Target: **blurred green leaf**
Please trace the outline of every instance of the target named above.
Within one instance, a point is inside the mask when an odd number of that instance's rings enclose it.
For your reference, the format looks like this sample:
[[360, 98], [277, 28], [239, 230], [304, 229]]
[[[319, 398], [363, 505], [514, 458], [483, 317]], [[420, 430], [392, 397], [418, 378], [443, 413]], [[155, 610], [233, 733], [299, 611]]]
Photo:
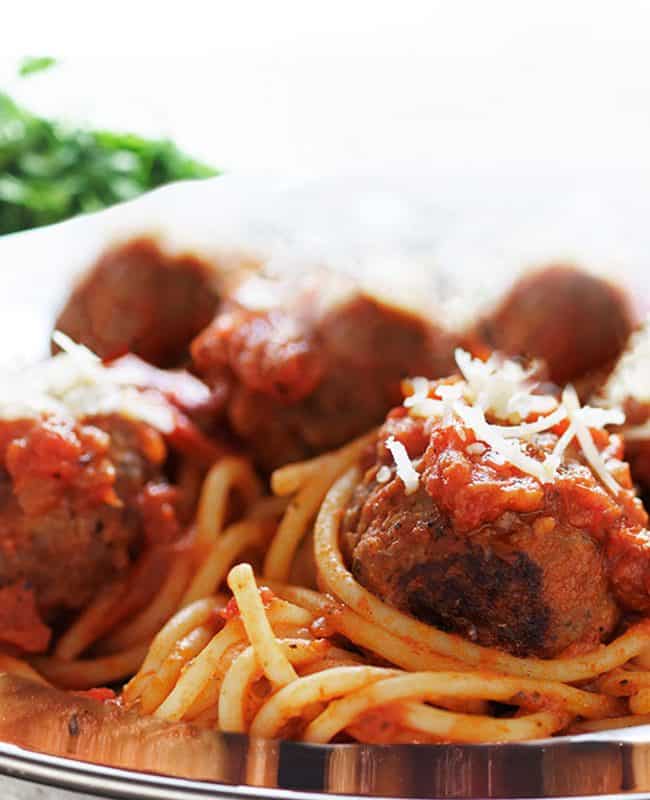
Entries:
[[19, 74], [24, 77], [50, 68], [57, 63], [57, 59], [46, 56], [44, 57], [28, 57], [23, 60], [19, 69]]
[[0, 93], [0, 235], [56, 222], [78, 214], [97, 210], [134, 197], [148, 190], [178, 180], [204, 178], [219, 174], [217, 170], [193, 159], [180, 151], [173, 142], [166, 140], [148, 140], [134, 134], [84, 130], [41, 118], [20, 107], [6, 94]]

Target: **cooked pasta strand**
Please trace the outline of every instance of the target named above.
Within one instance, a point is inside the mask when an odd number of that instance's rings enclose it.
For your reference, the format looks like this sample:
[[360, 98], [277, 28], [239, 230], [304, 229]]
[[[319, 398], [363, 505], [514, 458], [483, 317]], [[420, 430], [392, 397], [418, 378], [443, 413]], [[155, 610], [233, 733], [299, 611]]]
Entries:
[[267, 617], [255, 580], [252, 568], [247, 564], [240, 564], [232, 569], [228, 576], [228, 584], [237, 603], [242, 622], [264, 673], [274, 686], [281, 687], [295, 680], [297, 676], [294, 669], [277, 640]]

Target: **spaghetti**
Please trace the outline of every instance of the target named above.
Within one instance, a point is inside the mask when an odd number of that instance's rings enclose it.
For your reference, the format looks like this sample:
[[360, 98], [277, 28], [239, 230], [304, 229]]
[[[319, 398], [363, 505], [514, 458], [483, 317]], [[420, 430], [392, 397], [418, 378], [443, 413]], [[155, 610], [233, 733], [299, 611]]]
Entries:
[[[629, 694], [626, 698], [610, 677], [615, 674], [635, 676], [637, 690], [650, 683], [650, 674], [635, 666], [635, 659], [650, 648], [650, 624], [643, 621], [606, 646], [585, 655], [559, 659], [519, 659], [436, 630], [390, 608], [359, 586], [344, 566], [335, 538], [338, 518], [358, 474], [345, 455], [330, 454], [339, 474], [323, 502], [315, 529], [318, 575], [330, 595], [260, 577], [259, 584], [273, 587], [270, 601], [241, 602], [244, 591], [248, 601], [258, 589], [250, 566], [236, 565], [227, 577], [237, 599], [236, 615], [209, 639], [204, 627], [207, 611], [229, 615], [224, 600], [202, 601], [176, 615], [159, 634], [146, 663], [124, 692], [124, 701], [167, 720], [196, 720], [198, 715], [225, 730], [269, 737], [289, 735], [313, 742], [336, 741], [344, 732], [362, 741], [501, 741], [537, 738], [567, 730], [570, 725], [635, 725], [635, 717], [630, 715]], [[319, 478], [312, 462], [291, 466], [292, 489], [299, 493]], [[156, 708], [150, 699], [153, 685], [172, 672], [180, 676]], [[492, 703], [518, 707], [519, 712], [504, 719], [488, 713]], [[600, 681], [586, 689], [571, 685], [600, 677]], [[299, 540], [305, 532], [296, 526], [289, 541]], [[178, 667], [179, 654], [186, 652], [185, 669]], [[191, 644], [206, 641], [201, 652]]]
[[[225, 456], [214, 465], [203, 482], [195, 525], [183, 540], [168, 551], [145, 551], [128, 576], [105, 588], [58, 641], [51, 657], [35, 657], [28, 663], [2, 656], [0, 667], [66, 688], [81, 689], [131, 678], [121, 693], [121, 703], [162, 720], [184, 721], [262, 737], [290, 737], [316, 743], [356, 740], [364, 742], [502, 742], [637, 724], [650, 715], [650, 619], [642, 617], [603, 643], [549, 657], [517, 654], [429, 624], [380, 597], [359, 580], [341, 545], [346, 515], [365, 480], [380, 492], [404, 492], [412, 505], [422, 496], [426, 463], [413, 460], [408, 445], [425, 416], [428, 437], [449, 423], [469, 425], [480, 407], [479, 434], [466, 427], [458, 442], [477, 460], [500, 448], [516, 460], [517, 478], [541, 504], [538, 477], [525, 473], [528, 459], [537, 463], [529, 468], [548, 481], [565, 479], [559, 468], [573, 439], [584, 449], [580, 464], [584, 484], [586, 469], [603, 508], [614, 502], [617, 491], [628, 492], [622, 471], [610, 472], [606, 437], [592, 427], [595, 418], [569, 398], [536, 411], [532, 423], [521, 410], [531, 399], [519, 394], [520, 408], [504, 407], [513, 430], [491, 411], [486, 385], [498, 375], [469, 375], [465, 384], [418, 385], [406, 412], [394, 416], [404, 438], [394, 465], [393, 432], [373, 432], [332, 453], [276, 470], [271, 482], [275, 497], [266, 496], [252, 466], [243, 457]], [[301, 545], [313, 531], [316, 590], [289, 582]], [[407, 491], [400, 473], [406, 458], [417, 478]], [[515, 451], [514, 432], [529, 443], [520, 460]], [[378, 447], [387, 463], [370, 465], [368, 454]], [[539, 435], [552, 440], [545, 450], [530, 447]], [[510, 381], [523, 384], [530, 376], [510, 370]], [[471, 396], [473, 382], [483, 382], [481, 400]], [[159, 587], [146, 577], [153, 573], [164, 575]], [[390, 471], [389, 481], [375, 477], [383, 467]], [[463, 361], [466, 371], [476, 369], [471, 361]]]
[[[34, 662], [41, 673], [63, 688], [86, 689], [102, 683], [114, 683], [128, 677], [137, 671], [154, 636], [173, 615], [196, 599], [214, 594], [221, 585], [229, 569], [243, 554], [261, 550], [277, 525], [285, 503], [272, 498], [262, 498], [259, 480], [249, 462], [238, 457], [224, 457], [207, 474], [202, 491], [195, 525], [186, 538], [170, 549], [146, 550], [127, 576], [104, 589], [59, 639], [51, 656], [34, 658]], [[243, 506], [243, 518], [231, 524], [227, 522], [233, 516], [233, 506]], [[99, 657], [82, 658], [91, 648]]]

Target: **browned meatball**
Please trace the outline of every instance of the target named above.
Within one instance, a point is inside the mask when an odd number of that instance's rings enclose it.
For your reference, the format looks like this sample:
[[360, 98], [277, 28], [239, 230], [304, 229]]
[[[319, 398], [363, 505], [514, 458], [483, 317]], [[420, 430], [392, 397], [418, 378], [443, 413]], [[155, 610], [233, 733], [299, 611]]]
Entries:
[[319, 296], [306, 291], [295, 296], [291, 304], [262, 311], [250, 309], [233, 299], [224, 305], [211, 325], [192, 344], [194, 366], [221, 400], [230, 424], [265, 470], [339, 446], [379, 423], [388, 409], [400, 398], [400, 380], [411, 373], [435, 377], [450, 371], [454, 362], [452, 338], [422, 317], [388, 306], [360, 291], [322, 310]]
[[215, 312], [218, 300], [214, 271], [208, 265], [191, 255], [170, 256], [162, 252], [154, 240], [138, 239], [106, 251], [73, 291], [57, 320], [56, 327], [77, 342], [87, 346], [103, 358], [112, 358], [131, 352], [158, 366], [168, 367], [177, 365], [185, 359], [190, 340], [209, 323]]
[[[160, 436], [148, 426], [117, 417], [104, 417], [82, 423], [51, 417], [0, 423], [0, 593], [4, 601], [0, 619], [0, 639], [31, 651], [44, 649], [50, 634], [45, 624], [53, 623], [62, 613], [82, 609], [108, 581], [120, 574], [129, 564], [131, 551], [144, 534], [137, 500], [161, 480], [160, 466], [166, 450]], [[31, 609], [21, 622], [8, 610], [17, 606]]]
[[555, 656], [577, 641], [596, 642], [611, 629], [618, 615], [608, 588], [604, 558], [591, 536], [576, 529], [556, 527], [545, 535], [520, 519], [507, 518], [470, 536], [457, 533], [448, 519], [441, 514], [424, 491], [406, 498], [400, 481], [393, 481], [387, 486], [375, 485], [361, 505], [366, 515], [370, 507], [376, 515], [372, 520], [354, 520], [360, 510], [357, 506], [347, 513], [347, 548], [356, 578], [392, 605], [442, 629], [458, 632], [484, 645], [502, 648], [518, 655]]
[[[379, 434], [376, 449], [368, 455], [365, 474], [347, 508], [341, 527], [341, 545], [348, 564], [359, 582], [392, 606], [447, 631], [460, 633], [481, 644], [500, 648], [520, 656], [554, 657], [564, 652], [593, 648], [612, 632], [620, 616], [619, 607], [644, 610], [650, 606], [650, 536], [645, 528], [648, 519], [632, 491], [628, 470], [619, 462], [620, 450], [604, 431], [593, 432], [601, 452], [606, 451], [624, 491], [617, 499], [608, 494], [586, 467], [583, 454], [575, 442], [566, 452], [556, 480], [545, 485], [505, 461], [458, 420], [412, 418], [402, 407], [392, 412]], [[402, 444], [420, 476], [417, 489], [408, 494], [386, 443], [390, 436]], [[551, 452], [564, 428], [560, 426], [527, 440], [527, 454]]]
[[518, 281], [493, 313], [479, 322], [473, 337], [489, 349], [543, 359], [548, 367], [550, 379], [559, 384], [575, 381], [594, 371], [609, 370], [622, 351], [635, 325], [635, 315], [631, 303], [622, 290], [607, 281], [575, 267], [558, 265], [544, 268], [525, 275]]

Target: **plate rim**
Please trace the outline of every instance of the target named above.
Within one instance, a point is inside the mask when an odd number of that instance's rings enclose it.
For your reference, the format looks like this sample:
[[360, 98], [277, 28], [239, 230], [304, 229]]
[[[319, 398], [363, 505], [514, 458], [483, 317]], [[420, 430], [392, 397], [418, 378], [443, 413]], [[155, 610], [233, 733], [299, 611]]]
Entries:
[[[92, 762], [61, 755], [53, 755], [8, 742], [0, 741], [0, 775], [11, 779], [74, 792], [87, 792], [89, 797], [119, 798], [123, 800], [195, 800], [209, 797], [224, 800], [322, 800], [329, 797], [342, 800], [400, 800], [398, 795], [362, 795], [272, 787], [189, 778]], [[635, 745], [645, 748], [650, 756], [650, 722], [631, 728], [538, 740], [488, 745], [484, 744], [396, 745], [329, 744], [325, 745], [291, 741], [287, 743], [299, 750], [327, 752], [345, 748], [376, 751], [397, 747], [401, 749], [429, 751], [433, 748], [464, 749], [482, 752], [492, 748], [506, 748], [514, 753], [520, 749], [545, 751], [577, 745], [609, 746], [618, 750]], [[605, 794], [571, 795], [570, 800], [639, 800], [650, 797], [650, 785], [646, 789]], [[243, 734], [220, 734], [228, 739], [249, 742], [255, 740]], [[533, 795], [526, 800], [548, 800], [549, 796]], [[283, 740], [270, 740], [273, 744], [282, 746]], [[430, 795], [426, 800], [436, 800], [439, 796]], [[646, 736], [640, 736], [640, 729], [646, 729]], [[562, 800], [558, 794], [552, 800]]]

